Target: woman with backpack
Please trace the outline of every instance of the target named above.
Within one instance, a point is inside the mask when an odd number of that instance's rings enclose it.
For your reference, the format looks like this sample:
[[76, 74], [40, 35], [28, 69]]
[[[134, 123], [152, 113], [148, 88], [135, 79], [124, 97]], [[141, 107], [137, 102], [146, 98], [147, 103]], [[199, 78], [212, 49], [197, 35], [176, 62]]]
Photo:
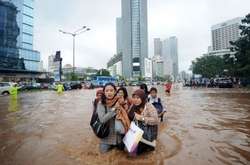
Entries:
[[[118, 133], [117, 133], [115, 124], [117, 119], [116, 118], [118, 113], [123, 109], [120, 104], [119, 101], [119, 97], [116, 96], [117, 89], [116, 89], [115, 85], [111, 83], [107, 83], [104, 87], [103, 90], [103, 94], [101, 100], [97, 105], [97, 112], [100, 123], [105, 124], [107, 124], [108, 128], [108, 135], [104, 137], [101, 138], [100, 147], [100, 152], [103, 153], [107, 152], [111, 149], [115, 147], [117, 147], [121, 149], [123, 149], [122, 139], [122, 135]], [[127, 114], [125, 113], [122, 113], [121, 118], [122, 120], [124, 116], [123, 115], [125, 114], [125, 118]], [[122, 127], [123, 121], [120, 127]]]
[[[152, 104], [147, 102], [147, 96], [144, 91], [145, 90], [139, 89], [132, 94], [133, 105], [132, 105], [128, 115], [131, 121], [135, 121], [140, 128], [144, 131], [143, 137], [144, 141], [153, 142], [156, 140], [158, 132], [158, 116], [157, 111]], [[136, 153], [136, 154], [140, 154], [147, 151], [151, 151], [155, 149], [155, 148], [149, 145], [142, 142], [140, 142], [137, 148]]]

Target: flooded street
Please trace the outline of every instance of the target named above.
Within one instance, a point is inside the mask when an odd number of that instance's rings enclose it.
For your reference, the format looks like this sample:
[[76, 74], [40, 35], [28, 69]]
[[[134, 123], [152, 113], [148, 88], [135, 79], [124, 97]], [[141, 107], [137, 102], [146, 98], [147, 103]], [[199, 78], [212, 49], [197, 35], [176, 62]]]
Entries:
[[[7, 97], [0, 97], [0, 165], [46, 165], [44, 164], [62, 165], [66, 164], [73, 165], [80, 164], [78, 165], [113, 164], [126, 165], [130, 164], [137, 165], [163, 165], [198, 164], [207, 165], [234, 164], [250, 165], [250, 92], [242, 89], [201, 89], [179, 88], [173, 90], [172, 96], [168, 96], [161, 90], [159, 94], [162, 99], [167, 105], [167, 118], [160, 125], [160, 132], [156, 150], [138, 157], [128, 157], [125, 152], [114, 150], [106, 154], [99, 154], [99, 139], [95, 137], [89, 125], [92, 109], [92, 101], [95, 95], [95, 90], [79, 90], [66, 92], [60, 95], [52, 91], [48, 91], [24, 93], [15, 98]], [[134, 89], [130, 88], [130, 93]]]

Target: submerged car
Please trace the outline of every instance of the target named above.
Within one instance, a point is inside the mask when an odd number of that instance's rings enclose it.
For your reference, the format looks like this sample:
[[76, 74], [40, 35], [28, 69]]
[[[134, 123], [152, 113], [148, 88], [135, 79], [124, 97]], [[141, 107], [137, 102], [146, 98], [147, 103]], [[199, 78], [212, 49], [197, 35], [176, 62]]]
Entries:
[[218, 80], [218, 87], [221, 88], [233, 88], [233, 83], [231, 79], [225, 79], [227, 78]]
[[0, 82], [0, 95], [9, 95], [10, 94], [9, 91], [11, 87], [11, 83], [7, 82]]
[[82, 89], [82, 85], [81, 82], [73, 81], [75, 82], [71, 82], [70, 85], [71, 89]]

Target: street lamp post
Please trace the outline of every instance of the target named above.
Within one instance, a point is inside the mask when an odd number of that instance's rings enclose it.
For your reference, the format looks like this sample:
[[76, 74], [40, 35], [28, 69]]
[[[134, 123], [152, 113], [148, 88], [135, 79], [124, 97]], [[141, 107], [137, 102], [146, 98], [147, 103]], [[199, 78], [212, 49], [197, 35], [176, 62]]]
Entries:
[[71, 35], [73, 38], [73, 75], [75, 75], [75, 37], [85, 32], [90, 30], [90, 28], [88, 28], [85, 26], [83, 26], [83, 27], [79, 29], [72, 33], [73, 32], [68, 32], [61, 30], [58, 31], [61, 32], [61, 33]]

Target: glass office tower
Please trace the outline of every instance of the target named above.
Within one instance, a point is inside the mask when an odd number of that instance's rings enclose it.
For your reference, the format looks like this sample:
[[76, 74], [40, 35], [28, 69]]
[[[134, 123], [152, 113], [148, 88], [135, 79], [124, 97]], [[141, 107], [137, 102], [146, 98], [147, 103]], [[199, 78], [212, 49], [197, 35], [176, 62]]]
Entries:
[[18, 12], [16, 6], [11, 3], [7, 2], [4, 2], [0, 0], [0, 70], [23, 70], [25, 69], [23, 59], [19, 59], [19, 51], [17, 45], [17, 39], [20, 33], [20, 30], [17, 23], [17, 14]]
[[123, 45], [122, 46], [122, 65], [123, 63], [122, 67], [123, 76], [127, 78], [136, 78], [141, 76], [145, 77], [145, 66], [144, 61], [146, 60], [144, 59], [148, 57], [148, 42], [147, 19], [147, 0], [122, 0], [122, 36]]
[[[9, 4], [13, 5], [16, 9], [16, 20], [19, 31], [18, 35], [16, 39], [16, 46], [18, 53], [19, 59], [23, 59], [24, 61], [25, 70], [34, 71], [39, 71], [40, 59], [40, 53], [37, 51], [33, 50], [33, 42], [34, 14], [34, 0], [10, 0], [12, 1], [6, 0], [2, 0], [2, 3]], [[10, 33], [6, 33], [9, 34], [5, 36], [5, 40], [9, 40], [7, 41], [10, 42]], [[7, 26], [3, 27], [3, 31], [8, 32], [9, 30]], [[11, 17], [6, 17], [7, 21]], [[2, 7], [6, 9], [6, 5]]]

